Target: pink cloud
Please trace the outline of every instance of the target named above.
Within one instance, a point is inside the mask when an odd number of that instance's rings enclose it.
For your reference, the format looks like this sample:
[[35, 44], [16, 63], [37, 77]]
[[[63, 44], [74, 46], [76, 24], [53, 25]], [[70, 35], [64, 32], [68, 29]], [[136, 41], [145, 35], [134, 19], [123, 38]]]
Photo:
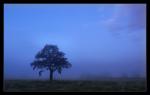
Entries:
[[144, 28], [145, 30], [146, 24], [146, 5], [142, 4], [117, 4], [119, 5], [115, 5], [115, 9], [113, 15], [105, 21], [103, 22], [102, 22], [105, 27], [109, 27], [107, 28], [111, 31], [116, 31], [124, 29], [130, 29], [128, 30], [137, 29], [142, 29]]

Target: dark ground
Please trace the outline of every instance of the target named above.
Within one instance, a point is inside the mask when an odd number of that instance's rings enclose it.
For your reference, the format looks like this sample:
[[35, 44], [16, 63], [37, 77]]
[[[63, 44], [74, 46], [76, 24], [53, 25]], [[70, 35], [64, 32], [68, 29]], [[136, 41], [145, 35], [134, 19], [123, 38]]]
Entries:
[[60, 91], [85, 91], [83, 92], [92, 91], [107, 91], [105, 92], [114, 91], [129, 91], [127, 92], [134, 91], [139, 91], [141, 92], [146, 91], [146, 81], [143, 79], [109, 79], [111, 80], [106, 80], [92, 81], [74, 80], [57, 80], [53, 81], [31, 80], [5, 80], [4, 83], [4, 91], [7, 92], [12, 92], [29, 91], [42, 91], [40, 92], [47, 91], [45, 92], [55, 91], [59, 92]]

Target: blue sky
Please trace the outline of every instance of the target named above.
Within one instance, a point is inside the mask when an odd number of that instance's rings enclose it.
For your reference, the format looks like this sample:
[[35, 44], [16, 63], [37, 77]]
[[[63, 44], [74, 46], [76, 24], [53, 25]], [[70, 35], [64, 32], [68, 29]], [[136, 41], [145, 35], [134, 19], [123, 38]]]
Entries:
[[66, 56], [73, 66], [69, 69], [64, 70], [62, 74], [63, 78], [67, 78], [76, 79], [84, 75], [99, 75], [110, 74], [111, 76], [130, 75], [145, 75], [146, 69], [146, 4], [5, 4], [4, 7], [4, 78], [10, 78], [14, 79], [19, 78], [35, 78], [37, 79], [48, 78], [48, 74], [47, 72], [41, 77], [38, 76], [38, 72], [32, 70], [30, 64], [34, 59], [35, 54], [43, 48], [45, 44], [54, 44], [58, 46], [66, 55]]

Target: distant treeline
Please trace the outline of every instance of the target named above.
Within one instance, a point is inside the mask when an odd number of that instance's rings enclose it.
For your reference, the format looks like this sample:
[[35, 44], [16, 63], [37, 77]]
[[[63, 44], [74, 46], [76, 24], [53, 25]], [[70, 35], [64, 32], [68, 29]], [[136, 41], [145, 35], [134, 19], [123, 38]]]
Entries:
[[88, 74], [90, 75], [82, 75], [80, 76], [80, 80], [102, 80], [100, 79], [104, 80], [109, 79], [107, 80], [112, 79], [146, 79], [146, 77], [144, 76], [136, 75], [132, 76], [124, 75], [118, 76], [104, 75], [94, 75], [90, 74], [92, 75]]

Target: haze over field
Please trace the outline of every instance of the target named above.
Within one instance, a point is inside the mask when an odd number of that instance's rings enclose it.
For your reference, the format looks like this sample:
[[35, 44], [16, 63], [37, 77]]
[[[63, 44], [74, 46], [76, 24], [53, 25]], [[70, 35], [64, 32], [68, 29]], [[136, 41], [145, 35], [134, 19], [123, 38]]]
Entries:
[[[62, 72], [62, 79], [80, 79], [89, 76], [103, 76], [101, 77], [108, 76], [116, 77], [121, 76], [139, 76], [146, 77], [146, 4], [34, 4], [4, 4], [4, 79], [48, 79], [49, 75], [49, 72], [44, 72], [40, 78], [38, 75], [38, 71], [34, 71], [30, 65], [38, 51], [39, 51], [47, 44], [53, 44], [58, 46], [60, 50], [64, 52], [69, 61], [72, 65], [72, 68], [68, 69], [64, 69]], [[57, 78], [57, 72], [55, 72], [54, 78]]]

